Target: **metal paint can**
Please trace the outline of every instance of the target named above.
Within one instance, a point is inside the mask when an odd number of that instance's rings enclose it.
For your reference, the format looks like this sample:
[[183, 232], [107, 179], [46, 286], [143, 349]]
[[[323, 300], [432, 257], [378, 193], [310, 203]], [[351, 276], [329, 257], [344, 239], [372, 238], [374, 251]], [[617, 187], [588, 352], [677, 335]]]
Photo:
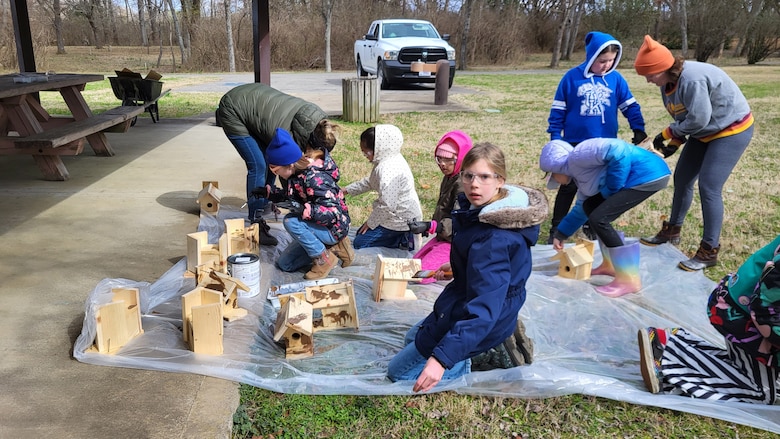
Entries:
[[258, 295], [260, 291], [260, 279], [261, 275], [260, 264], [260, 260], [258, 255], [251, 253], [239, 253], [228, 256], [227, 263], [228, 275], [241, 281], [249, 287], [250, 291], [238, 290], [238, 298], [242, 297], [246, 298]]

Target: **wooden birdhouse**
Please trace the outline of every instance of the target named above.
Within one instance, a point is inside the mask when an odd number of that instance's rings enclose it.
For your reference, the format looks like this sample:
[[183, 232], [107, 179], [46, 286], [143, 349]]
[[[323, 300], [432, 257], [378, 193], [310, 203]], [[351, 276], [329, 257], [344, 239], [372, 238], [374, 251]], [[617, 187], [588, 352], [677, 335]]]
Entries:
[[199, 270], [203, 270], [207, 272], [212, 269], [226, 274], [227, 268], [227, 259], [228, 255], [227, 246], [227, 234], [223, 234], [220, 238], [218, 244], [208, 244], [208, 231], [202, 231], [187, 234], [187, 272], [197, 275]]
[[559, 260], [560, 263], [557, 275], [566, 278], [580, 280], [585, 280], [590, 279], [593, 260], [594, 244], [591, 240], [578, 239], [574, 246], [565, 248], [549, 259], [552, 260]]
[[421, 269], [421, 260], [417, 259], [397, 258], [386, 258], [378, 254], [375, 268], [375, 272], [373, 278], [373, 295], [376, 303], [383, 299], [388, 300], [417, 300], [416, 296], [407, 286], [408, 282], [413, 280], [413, 276]]
[[239, 253], [250, 253], [259, 254], [259, 224], [252, 224], [248, 227], [243, 226], [245, 223], [243, 219], [225, 219], [226, 240], [227, 248], [226, 253], [228, 256]]
[[344, 282], [305, 287], [305, 291], [277, 295], [281, 308], [277, 316], [274, 332], [274, 341], [285, 344], [286, 358], [302, 358], [312, 356], [314, 352], [313, 333], [325, 330], [359, 328], [359, 321], [352, 280]]
[[223, 319], [229, 322], [245, 317], [248, 313], [247, 310], [238, 306], [238, 289], [248, 292], [250, 288], [240, 280], [218, 271], [211, 270], [207, 273], [202, 270], [199, 274], [198, 287], [201, 287], [216, 291], [220, 291], [222, 294]]
[[222, 292], [202, 287], [198, 287], [182, 296], [182, 326], [183, 338], [193, 352], [211, 355], [221, 355], [223, 351], [223, 319]]
[[205, 212], [214, 215], [218, 214], [219, 208], [219, 204], [223, 195], [221, 191], [218, 188], [218, 183], [215, 181], [203, 181], [203, 187], [199, 193], [197, 200], [197, 202], [200, 206], [201, 212]]
[[122, 347], [133, 338], [143, 333], [141, 318], [139, 288], [112, 288], [112, 301], [107, 304], [100, 305], [95, 313], [97, 334], [95, 344], [99, 353], [114, 354]]
[[309, 357], [313, 356], [313, 332], [312, 313], [313, 309], [311, 304], [299, 296], [295, 295], [290, 295], [285, 302], [278, 314], [274, 327], [274, 341], [283, 344], [285, 348], [286, 359], [296, 359]]

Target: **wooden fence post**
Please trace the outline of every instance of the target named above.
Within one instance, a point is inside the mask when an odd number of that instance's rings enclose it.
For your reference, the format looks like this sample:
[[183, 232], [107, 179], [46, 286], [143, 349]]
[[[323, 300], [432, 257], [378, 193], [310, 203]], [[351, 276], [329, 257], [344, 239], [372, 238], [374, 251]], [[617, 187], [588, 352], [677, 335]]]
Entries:
[[377, 78], [342, 78], [343, 112], [343, 120], [353, 122], [374, 122], [378, 121], [379, 109], [379, 87]]

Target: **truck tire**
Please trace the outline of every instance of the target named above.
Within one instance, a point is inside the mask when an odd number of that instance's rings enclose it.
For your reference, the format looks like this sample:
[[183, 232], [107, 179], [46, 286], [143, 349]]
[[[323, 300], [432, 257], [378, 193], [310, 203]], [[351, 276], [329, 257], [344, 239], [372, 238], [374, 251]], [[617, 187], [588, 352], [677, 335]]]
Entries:
[[448, 89], [452, 89], [451, 88], [453, 84], [454, 79], [454, 75], [450, 75], [449, 77], [448, 84]]
[[377, 64], [377, 77], [380, 83], [380, 90], [387, 90], [391, 88], [391, 84], [385, 73], [384, 68], [384, 63], [380, 60]]
[[359, 55], [356, 59], [356, 64], [357, 76], [359, 77], [363, 77], [368, 76], [368, 72], [363, 69], [361, 61]]

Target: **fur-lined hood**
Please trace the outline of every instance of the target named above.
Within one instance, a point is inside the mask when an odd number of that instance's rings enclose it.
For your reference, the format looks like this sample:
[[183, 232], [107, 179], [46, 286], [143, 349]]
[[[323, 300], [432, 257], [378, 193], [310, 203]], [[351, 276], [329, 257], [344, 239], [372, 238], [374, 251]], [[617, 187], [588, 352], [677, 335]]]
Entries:
[[536, 189], [523, 186], [508, 184], [504, 186], [508, 192], [508, 196], [482, 207], [478, 217], [480, 222], [486, 223], [504, 229], [520, 229], [538, 225], [544, 222], [548, 215], [549, 210], [547, 198], [544, 193]]

